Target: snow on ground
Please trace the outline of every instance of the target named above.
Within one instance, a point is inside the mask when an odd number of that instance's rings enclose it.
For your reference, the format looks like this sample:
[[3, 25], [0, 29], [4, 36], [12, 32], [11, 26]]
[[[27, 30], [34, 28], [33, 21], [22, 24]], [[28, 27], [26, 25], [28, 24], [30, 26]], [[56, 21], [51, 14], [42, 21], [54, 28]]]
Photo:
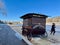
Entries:
[[[57, 32], [56, 33], [55, 35], [50, 35], [50, 30], [48, 30], [52, 27], [50, 26], [48, 27], [47, 25], [48, 31], [47, 29], [48, 34], [48, 38], [47, 39], [43, 39], [36, 37], [38, 38], [32, 38], [32, 43], [35, 45], [60, 45], [60, 34], [58, 28], [59, 30], [59, 26], [56, 27]], [[17, 32], [21, 33], [22, 29], [21, 31], [21, 27], [17, 27], [15, 26], [12, 28], [17, 30]]]
[[[55, 33], [55, 35], [50, 35], [50, 28], [51, 28], [51, 26], [47, 26], [47, 28], [48, 29], [47, 32], [48, 32], [48, 37], [47, 38], [41, 39], [40, 37], [39, 38], [37, 37], [37, 38], [32, 38], [32, 41], [31, 42], [32, 44], [34, 44], [34, 45], [60, 45], [60, 33], [59, 30], [58, 30], [59, 28], [58, 27], [60, 27], [60, 26], [57, 26], [56, 30], [58, 31]], [[21, 26], [16, 26], [16, 25], [9, 25], [12, 30], [17, 31], [18, 33], [21, 34], [22, 30], [21, 30]], [[6, 31], [10, 30], [8, 26], [2, 26], [0, 25], [0, 33], [2, 28], [8, 29]], [[19, 35], [16, 34], [17, 38]], [[1, 27], [3, 27], [1, 28]], [[5, 31], [5, 30], [4, 31]], [[10, 32], [10, 31], [9, 31]], [[10, 33], [9, 33], [10, 34]], [[13, 34], [13, 33], [12, 33]], [[19, 38], [20, 38], [20, 37]]]

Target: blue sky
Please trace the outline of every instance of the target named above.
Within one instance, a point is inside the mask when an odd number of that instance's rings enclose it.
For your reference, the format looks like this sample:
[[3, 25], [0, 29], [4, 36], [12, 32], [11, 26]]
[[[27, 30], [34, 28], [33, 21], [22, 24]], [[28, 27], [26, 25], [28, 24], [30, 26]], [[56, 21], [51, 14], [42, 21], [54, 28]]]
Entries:
[[59, 16], [60, 14], [60, 0], [3, 0], [3, 4], [4, 3], [7, 14], [7, 16], [3, 16], [2, 12], [1, 14], [0, 12], [0, 20], [7, 20], [12, 21], [10, 20], [15, 21], [20, 21], [21, 19], [19, 17], [27, 13], [37, 13], [41, 14], [39, 13], [44, 14], [52, 17]]

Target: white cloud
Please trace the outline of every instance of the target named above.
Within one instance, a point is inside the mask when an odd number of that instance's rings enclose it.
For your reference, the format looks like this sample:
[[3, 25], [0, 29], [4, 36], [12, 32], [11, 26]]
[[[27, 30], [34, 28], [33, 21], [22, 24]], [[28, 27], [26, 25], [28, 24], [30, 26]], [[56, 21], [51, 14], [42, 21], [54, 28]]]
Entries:
[[6, 5], [4, 4], [3, 0], [0, 0], [0, 13], [3, 15], [7, 15], [6, 9]]

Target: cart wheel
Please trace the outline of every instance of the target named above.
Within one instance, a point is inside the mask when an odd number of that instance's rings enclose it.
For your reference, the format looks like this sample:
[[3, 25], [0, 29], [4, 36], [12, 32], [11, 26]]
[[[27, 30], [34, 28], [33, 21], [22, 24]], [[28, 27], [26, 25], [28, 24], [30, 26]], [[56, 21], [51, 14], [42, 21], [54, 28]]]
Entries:
[[46, 31], [45, 34], [44, 34], [39, 37], [43, 38], [47, 38], [48, 37], [48, 33]]
[[30, 35], [27, 36], [27, 38], [30, 42], [32, 38], [32, 37], [31, 33]]
[[29, 37], [27, 37], [30, 42], [32, 38], [28, 36]]
[[46, 36], [44, 37], [48, 37], [48, 33], [46, 31], [44, 35]]

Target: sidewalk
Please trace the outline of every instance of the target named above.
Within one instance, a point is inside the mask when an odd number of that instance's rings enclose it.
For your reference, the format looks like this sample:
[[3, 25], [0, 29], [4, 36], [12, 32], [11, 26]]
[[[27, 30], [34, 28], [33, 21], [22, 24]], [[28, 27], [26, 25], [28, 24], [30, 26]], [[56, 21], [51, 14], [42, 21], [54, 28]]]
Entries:
[[60, 45], [60, 35], [59, 37], [60, 33], [56, 33], [55, 35], [50, 35], [48, 30], [48, 37], [46, 38], [40, 39], [42, 38], [34, 38], [32, 39], [32, 43], [35, 45]]

